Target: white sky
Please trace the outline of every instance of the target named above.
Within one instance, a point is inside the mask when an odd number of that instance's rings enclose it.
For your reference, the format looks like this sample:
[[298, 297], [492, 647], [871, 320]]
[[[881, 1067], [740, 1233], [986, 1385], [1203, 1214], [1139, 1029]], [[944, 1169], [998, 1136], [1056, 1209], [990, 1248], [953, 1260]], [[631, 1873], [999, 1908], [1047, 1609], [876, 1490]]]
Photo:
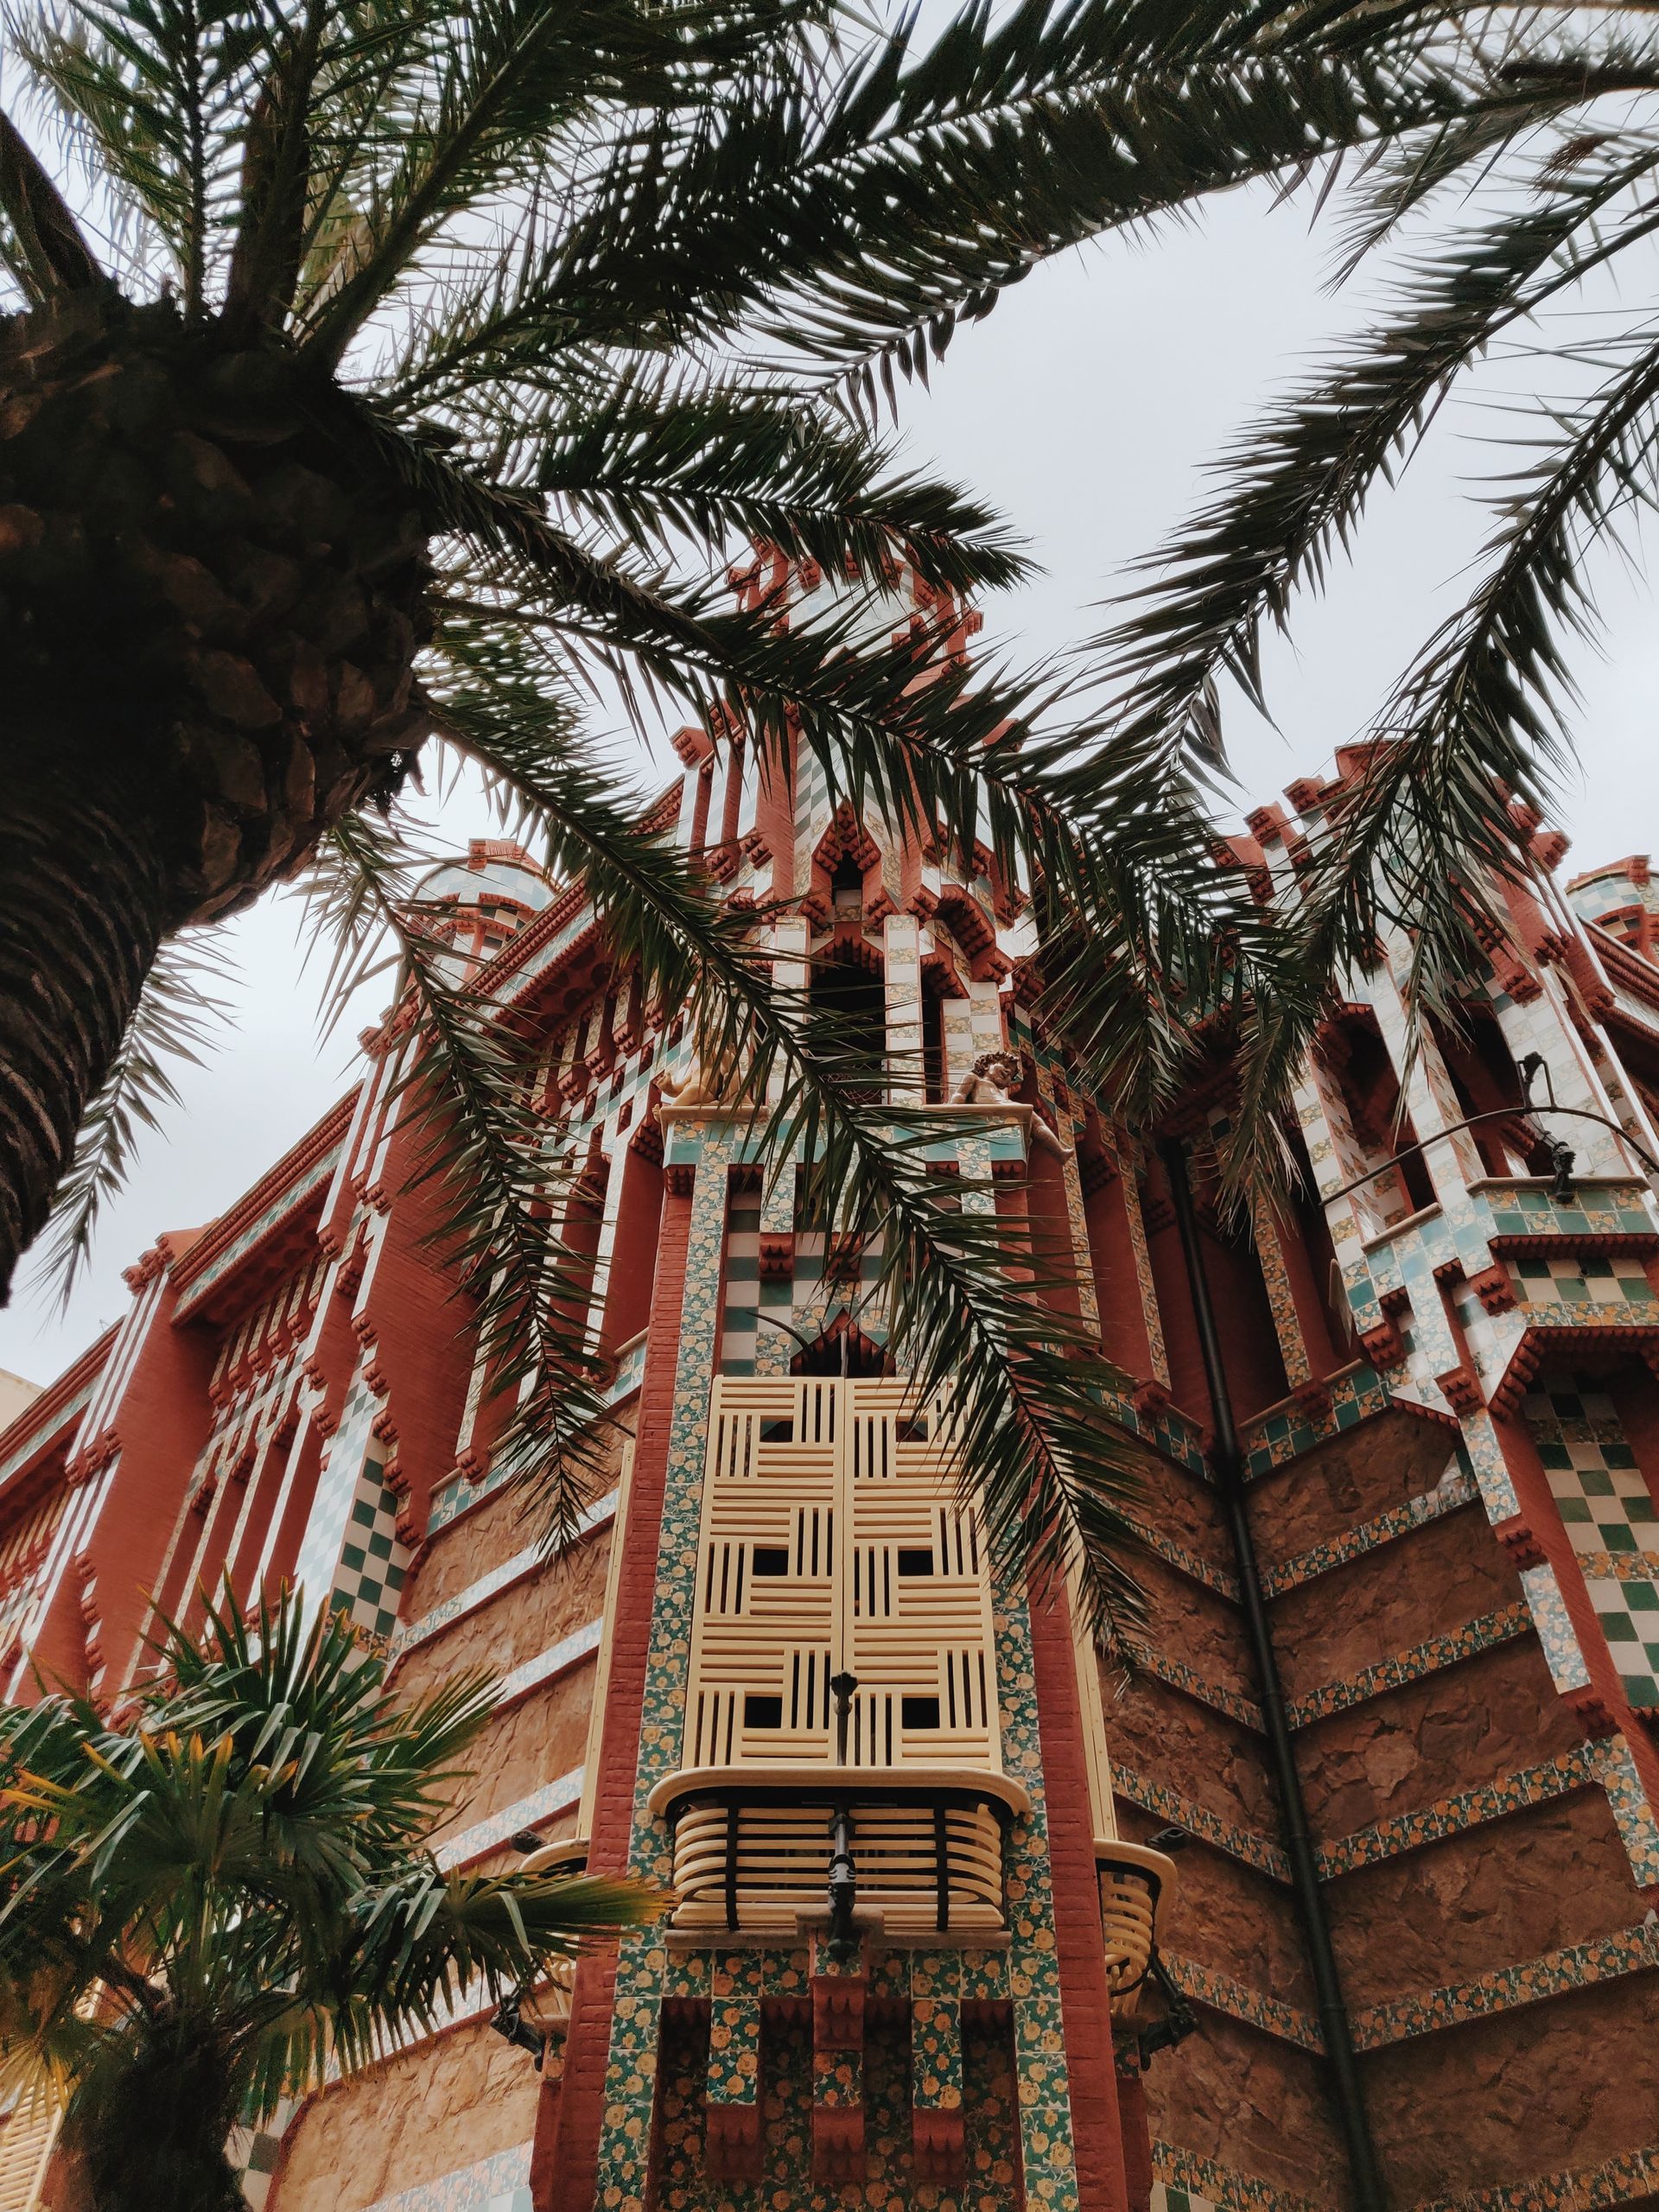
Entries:
[[[912, 452], [984, 493], [1029, 539], [1046, 573], [1037, 584], [986, 607], [988, 632], [1024, 658], [1060, 649], [1099, 625], [1092, 610], [1125, 562], [1154, 548], [1194, 501], [1199, 467], [1325, 334], [1349, 326], [1354, 304], [1322, 291], [1322, 242], [1307, 235], [1306, 204], [1275, 210], [1257, 194], [1217, 203], [1200, 225], [1166, 229], [1154, 243], [1117, 241], [1043, 269], [1010, 295], [987, 321], [960, 332], [929, 396], [912, 391], [903, 413]], [[0, 1313], [0, 1367], [47, 1382], [126, 1304], [121, 1272], [160, 1230], [211, 1220], [312, 1123], [351, 1079], [351, 1035], [317, 1044], [315, 977], [302, 976], [291, 904], [274, 899], [232, 926], [242, 971], [234, 1027], [210, 1065], [182, 1071], [183, 1103], [164, 1140], [150, 1139], [124, 1195], [105, 1212], [91, 1268], [66, 1313], [23, 1271], [10, 1309]], [[1376, 509], [1357, 569], [1340, 574], [1327, 601], [1306, 608], [1297, 650], [1274, 654], [1279, 733], [1237, 717], [1229, 732], [1243, 810], [1275, 796], [1362, 728], [1392, 675], [1431, 627], [1479, 537], [1462, 475], [1487, 465], [1478, 435], [1496, 427], [1467, 406], [1445, 427], [1476, 439], [1437, 434], [1399, 493]], [[1651, 741], [1659, 653], [1646, 587], [1609, 557], [1600, 581], [1608, 650], [1582, 656], [1581, 786], [1564, 793], [1560, 821], [1574, 839], [1567, 872], [1659, 843], [1659, 755]], [[492, 827], [461, 796], [442, 817], [458, 842]], [[665, 750], [642, 766], [642, 785], [659, 788], [676, 764]]]

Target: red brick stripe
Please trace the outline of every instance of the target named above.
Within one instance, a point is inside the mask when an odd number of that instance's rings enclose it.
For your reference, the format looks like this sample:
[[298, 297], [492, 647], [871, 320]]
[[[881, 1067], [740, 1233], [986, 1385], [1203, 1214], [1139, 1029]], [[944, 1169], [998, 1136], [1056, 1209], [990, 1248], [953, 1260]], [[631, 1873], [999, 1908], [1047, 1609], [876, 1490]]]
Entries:
[[[623, 1558], [609, 1633], [610, 1657], [605, 1719], [594, 1797], [589, 1867], [597, 1873], [626, 1872], [631, 1840], [645, 1683], [651, 1634], [692, 1204], [691, 1198], [666, 1193], [653, 1283], [646, 1360], [639, 1405]], [[551, 2126], [539, 2129], [531, 2167], [535, 2212], [594, 2212], [617, 1966], [614, 1952], [584, 1958], [576, 1971], [561, 2097], [547, 2110]]]

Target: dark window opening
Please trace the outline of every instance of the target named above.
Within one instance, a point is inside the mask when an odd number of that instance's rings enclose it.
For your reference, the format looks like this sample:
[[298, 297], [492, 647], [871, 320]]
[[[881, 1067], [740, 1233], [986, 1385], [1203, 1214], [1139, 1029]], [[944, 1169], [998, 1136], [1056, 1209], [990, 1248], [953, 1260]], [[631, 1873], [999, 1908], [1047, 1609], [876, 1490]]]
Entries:
[[757, 1546], [752, 1553], [752, 1574], [755, 1577], [780, 1577], [789, 1573], [789, 1554], [786, 1548]]
[[922, 1000], [922, 1039], [925, 1095], [928, 1103], [944, 1103], [946, 1067], [943, 1014], [944, 1002], [936, 991], [924, 989]]
[[898, 1573], [902, 1577], [929, 1577], [935, 1573], [934, 1556], [931, 1548], [901, 1548], [897, 1554]]
[[925, 1443], [929, 1440], [931, 1430], [928, 1418], [925, 1415], [899, 1419], [896, 1424], [896, 1441], [902, 1444]]
[[787, 1443], [793, 1440], [795, 1432], [793, 1417], [779, 1417], [761, 1420], [759, 1429], [759, 1440], [763, 1443]]
[[885, 984], [879, 965], [873, 970], [859, 959], [830, 957], [815, 964], [810, 988], [810, 1020], [807, 1030], [813, 1047], [834, 1066], [843, 1081], [851, 1083], [856, 1093], [870, 1102], [880, 1098], [886, 1089], [887, 1016]]
[[890, 1375], [893, 1370], [891, 1358], [883, 1348], [854, 1326], [846, 1337], [839, 1331], [829, 1332], [796, 1355], [791, 1363], [791, 1375], [874, 1379]]
[[782, 1699], [780, 1695], [746, 1694], [744, 1702], [744, 1725], [746, 1729], [774, 1730], [781, 1728], [783, 1718]]
[[[1325, 1054], [1326, 1067], [1335, 1075], [1353, 1133], [1369, 1164], [1381, 1166], [1415, 1141], [1416, 1133], [1408, 1115], [1401, 1113], [1401, 1088], [1388, 1049], [1372, 1017], [1357, 1014], [1339, 1022], [1334, 1049]], [[1408, 1210], [1414, 1213], [1436, 1203], [1433, 1185], [1421, 1150], [1413, 1150], [1361, 1189], [1361, 1197], [1370, 1205], [1387, 1215], [1389, 1176], [1395, 1176]]]
[[844, 909], [853, 915], [862, 914], [864, 871], [854, 857], [844, 853], [837, 863], [831, 878], [831, 899], [839, 914]]
[[938, 1730], [940, 1726], [940, 1701], [937, 1696], [920, 1696], [906, 1695], [901, 1698], [900, 1713], [901, 1724], [906, 1730]]

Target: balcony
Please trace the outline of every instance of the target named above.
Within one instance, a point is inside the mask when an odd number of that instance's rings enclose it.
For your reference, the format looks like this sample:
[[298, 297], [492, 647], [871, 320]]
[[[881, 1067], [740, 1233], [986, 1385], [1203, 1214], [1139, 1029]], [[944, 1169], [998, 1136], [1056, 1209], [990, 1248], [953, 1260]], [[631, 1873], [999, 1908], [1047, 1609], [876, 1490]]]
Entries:
[[1030, 1808], [1026, 1790], [1007, 1777], [956, 1767], [887, 1769], [779, 1764], [682, 1770], [658, 1783], [648, 1802], [671, 1822], [673, 1838], [674, 1929], [695, 1941], [729, 1935], [791, 1938], [817, 1925], [916, 1942], [935, 1936], [995, 1945], [1007, 1930], [1003, 1847], [1009, 1825]]

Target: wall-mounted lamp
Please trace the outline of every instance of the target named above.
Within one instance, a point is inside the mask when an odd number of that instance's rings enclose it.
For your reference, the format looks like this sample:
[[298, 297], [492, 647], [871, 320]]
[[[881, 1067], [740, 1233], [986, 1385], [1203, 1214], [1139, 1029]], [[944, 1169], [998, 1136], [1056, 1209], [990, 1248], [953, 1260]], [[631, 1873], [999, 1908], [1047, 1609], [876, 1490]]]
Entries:
[[523, 2018], [522, 2009], [526, 1993], [525, 1986], [521, 1985], [500, 2001], [489, 2024], [493, 2031], [513, 2045], [531, 2053], [537, 2071], [540, 2071], [544, 2062], [546, 2037]]

